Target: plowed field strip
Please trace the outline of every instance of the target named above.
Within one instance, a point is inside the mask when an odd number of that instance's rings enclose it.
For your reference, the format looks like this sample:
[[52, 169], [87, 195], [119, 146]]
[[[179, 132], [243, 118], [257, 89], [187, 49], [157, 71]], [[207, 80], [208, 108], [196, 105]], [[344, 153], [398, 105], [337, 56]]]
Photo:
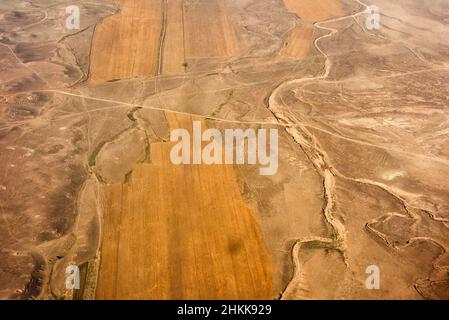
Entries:
[[167, 19], [168, 23], [163, 56], [164, 57], [163, 74], [171, 75], [172, 74], [180, 74], [184, 73], [184, 69], [183, 65], [186, 61], [184, 43], [183, 7], [183, 0], [170, 0], [168, 7]]
[[[98, 299], [267, 299], [273, 297], [272, 288], [271, 263], [257, 223], [254, 211], [247, 207], [241, 197], [232, 165], [173, 165], [169, 159], [172, 143], [153, 143], [151, 149], [153, 163], [137, 165], [129, 182], [123, 185], [112, 185], [108, 187], [104, 224], [104, 237], [97, 293]], [[171, 128], [185, 128], [191, 132], [193, 118], [171, 114], [166, 114]]]
[[185, 7], [184, 11], [186, 56], [191, 59], [200, 58], [223, 57], [230, 57], [238, 54], [238, 48], [237, 41], [234, 29], [229, 17], [224, 0], [198, 0]]
[[341, 4], [339, 0], [283, 0], [288, 10], [292, 12], [297, 14], [300, 18], [308, 22], [313, 22], [322, 21], [334, 17], [344, 16], [345, 14]]
[[123, 79], [155, 74], [157, 70], [157, 65], [162, 19], [163, 4], [161, 0], [114, 0], [113, 2], [120, 6], [121, 11], [113, 16], [107, 18], [96, 27], [91, 54], [90, 79], [90, 83], [99, 83], [110, 80], [117, 79]]
[[289, 40], [287, 45], [281, 53], [284, 56], [293, 57], [291, 58], [301, 59], [306, 57], [310, 49], [313, 40], [314, 32], [313, 27], [298, 27], [294, 29], [294, 30]]

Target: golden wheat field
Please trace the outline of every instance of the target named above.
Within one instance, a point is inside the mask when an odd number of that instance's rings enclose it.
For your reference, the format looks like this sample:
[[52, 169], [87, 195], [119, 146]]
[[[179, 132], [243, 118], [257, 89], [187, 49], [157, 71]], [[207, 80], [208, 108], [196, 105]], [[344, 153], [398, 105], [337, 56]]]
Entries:
[[322, 21], [333, 17], [345, 15], [340, 1], [336, 0], [300, 0], [302, 1], [294, 0], [283, 0], [288, 10], [295, 13], [300, 17], [306, 21], [311, 22]]
[[286, 47], [281, 51], [281, 55], [294, 58], [296, 59], [300, 59], [304, 58], [308, 55], [311, 45], [313, 41], [314, 33], [314, 27], [296, 27], [293, 31], [291, 36], [288, 41]]
[[[107, 193], [101, 263], [96, 298], [101, 299], [268, 299], [273, 295], [272, 288], [271, 263], [253, 210], [246, 205], [241, 197], [233, 165], [173, 165], [168, 157], [173, 143], [155, 143], [151, 145], [152, 159], [151, 164], [137, 164], [128, 183], [108, 186]], [[171, 127], [191, 129], [193, 118], [166, 114]]]
[[100, 83], [105, 81], [130, 78], [144, 76], [154, 75], [157, 69], [159, 47], [162, 24], [162, 2], [158, 0], [113, 0], [119, 6], [120, 12], [105, 19], [97, 26], [92, 45], [91, 54], [90, 81], [93, 83]]
[[214, 1], [202, 0], [190, 2], [184, 9], [185, 33], [185, 45], [186, 55], [191, 59], [212, 57], [213, 58], [234, 56], [238, 54], [238, 45], [234, 29], [229, 17], [226, 5], [224, 0], [216, 0]]

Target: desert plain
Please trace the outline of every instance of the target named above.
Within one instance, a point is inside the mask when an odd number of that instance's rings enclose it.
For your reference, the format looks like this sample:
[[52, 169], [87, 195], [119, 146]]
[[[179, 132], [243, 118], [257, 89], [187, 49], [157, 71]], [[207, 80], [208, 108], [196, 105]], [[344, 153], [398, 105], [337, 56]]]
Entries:
[[[449, 0], [362, 0], [1, 0], [0, 13], [0, 299], [445, 299], [449, 296]], [[182, 128], [191, 133], [193, 121], [200, 121], [206, 129], [278, 129], [278, 169], [275, 175], [260, 175], [258, 167], [250, 164], [175, 164], [170, 160], [171, 130]], [[80, 28], [67, 29], [67, 7], [75, 5], [80, 9]], [[67, 266], [80, 267], [80, 289], [67, 288]], [[374, 289], [367, 286], [368, 270], [374, 265], [380, 272], [380, 285]], [[379, 28], [372, 28], [372, 5], [379, 9]]]

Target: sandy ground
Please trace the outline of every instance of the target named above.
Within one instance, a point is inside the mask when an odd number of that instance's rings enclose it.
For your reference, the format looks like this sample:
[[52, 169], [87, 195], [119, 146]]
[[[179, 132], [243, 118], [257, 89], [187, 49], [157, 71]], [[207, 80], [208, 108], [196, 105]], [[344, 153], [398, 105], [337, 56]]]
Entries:
[[162, 73], [167, 75], [174, 74], [182, 74], [189, 70], [189, 64], [193, 64], [197, 59], [212, 58], [227, 58], [239, 55], [239, 46], [233, 25], [230, 20], [228, 9], [224, 0], [209, 1], [205, 0], [195, 1], [187, 1], [175, 0], [167, 2], [166, 33], [164, 41], [163, 67]]
[[185, 46], [186, 54], [190, 59], [222, 57], [230, 57], [238, 54], [238, 46], [233, 26], [230, 21], [228, 12], [224, 0], [209, 1], [205, 0], [187, 2], [185, 9]]
[[[375, 299], [449, 299], [448, 254], [449, 203], [448, 100], [449, 23], [445, 1], [426, 3], [416, 0], [373, 0], [383, 13], [381, 30], [366, 30], [365, 4], [361, 1], [214, 0], [204, 1], [80, 1], [83, 20], [79, 32], [64, 29], [66, 1], [4, 1], [0, 3], [0, 57], [3, 72], [0, 76], [0, 299], [188, 298]], [[257, 166], [177, 167], [167, 163], [168, 138], [172, 127], [187, 126], [191, 118], [201, 118], [209, 128], [279, 128], [279, 171], [273, 176], [260, 176]], [[74, 263], [82, 268], [83, 290], [74, 292], [65, 288], [65, 268]], [[366, 289], [367, 267], [373, 265], [380, 267], [381, 283], [379, 290]]]

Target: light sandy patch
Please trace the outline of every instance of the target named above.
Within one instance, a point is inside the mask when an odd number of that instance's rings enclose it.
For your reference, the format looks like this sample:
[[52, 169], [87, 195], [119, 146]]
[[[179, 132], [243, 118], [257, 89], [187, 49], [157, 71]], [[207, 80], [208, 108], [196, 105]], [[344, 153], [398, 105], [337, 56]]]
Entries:
[[406, 175], [406, 173], [402, 171], [394, 170], [386, 170], [384, 173], [383, 171], [382, 178], [385, 180], [391, 181], [399, 177], [402, 177]]

